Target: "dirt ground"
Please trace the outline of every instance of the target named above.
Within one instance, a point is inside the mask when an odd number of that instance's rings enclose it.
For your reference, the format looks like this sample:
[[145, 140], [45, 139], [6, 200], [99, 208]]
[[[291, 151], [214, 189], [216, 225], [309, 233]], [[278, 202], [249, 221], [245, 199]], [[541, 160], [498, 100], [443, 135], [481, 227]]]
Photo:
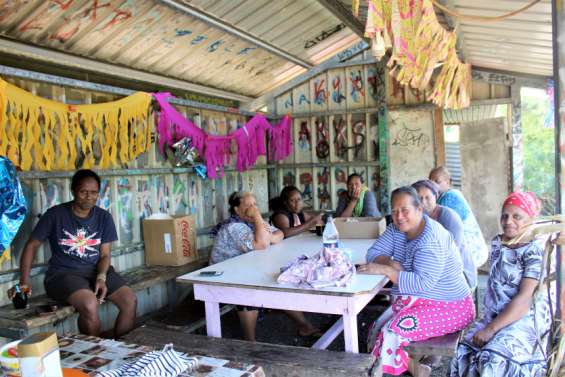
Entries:
[[[295, 324], [281, 311], [266, 309], [259, 318], [257, 325], [257, 340], [261, 342], [289, 345], [294, 345], [310, 347], [316, 340], [297, 336]], [[190, 296], [178, 305], [174, 312], [163, 314], [154, 320], [166, 325], [187, 326], [204, 317], [204, 306], [202, 302], [196, 301]], [[381, 304], [367, 306], [358, 316], [359, 332], [359, 352], [368, 352], [366, 342], [368, 329], [371, 323], [387, 308]], [[236, 311], [233, 310], [222, 316], [222, 337], [242, 340], [242, 336]], [[323, 330], [327, 329], [339, 318], [334, 315], [304, 313], [309, 321]], [[450, 360], [443, 358], [441, 366], [432, 370], [432, 377], [443, 377], [448, 376]], [[328, 349], [336, 351], [344, 351], [344, 345], [343, 336], [341, 335], [334, 340]], [[486, 281], [486, 277], [481, 275], [480, 284], [482, 294]], [[194, 331], [195, 334], [205, 335], [205, 326]]]

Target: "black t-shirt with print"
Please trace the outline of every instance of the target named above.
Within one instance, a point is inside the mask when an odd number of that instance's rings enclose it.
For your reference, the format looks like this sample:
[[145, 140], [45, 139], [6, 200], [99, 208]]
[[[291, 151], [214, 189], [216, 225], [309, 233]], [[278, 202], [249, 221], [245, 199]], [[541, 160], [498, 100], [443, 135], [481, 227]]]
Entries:
[[49, 240], [52, 255], [49, 264], [48, 275], [57, 272], [70, 272], [89, 275], [95, 273], [100, 256], [100, 244], [112, 242], [118, 239], [114, 222], [109, 212], [97, 206], [93, 207], [88, 217], [81, 218], [72, 213], [71, 202], [67, 202], [51, 207], [41, 217], [30, 238], [41, 241]]

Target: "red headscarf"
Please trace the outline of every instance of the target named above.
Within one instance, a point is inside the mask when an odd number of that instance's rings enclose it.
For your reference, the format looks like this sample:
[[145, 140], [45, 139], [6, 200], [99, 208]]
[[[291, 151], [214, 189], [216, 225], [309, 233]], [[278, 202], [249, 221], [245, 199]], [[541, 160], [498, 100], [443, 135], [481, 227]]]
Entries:
[[513, 192], [506, 198], [503, 204], [503, 207], [509, 204], [517, 207], [523, 210], [531, 217], [537, 216], [540, 212], [541, 208], [541, 204], [539, 200], [536, 195], [532, 192]]

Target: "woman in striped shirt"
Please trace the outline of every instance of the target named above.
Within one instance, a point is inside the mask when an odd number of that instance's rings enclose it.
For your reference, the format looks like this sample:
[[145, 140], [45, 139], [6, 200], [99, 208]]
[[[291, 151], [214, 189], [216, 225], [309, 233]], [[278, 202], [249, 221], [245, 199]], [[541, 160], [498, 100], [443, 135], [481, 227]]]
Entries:
[[376, 334], [373, 347], [370, 335], [369, 346], [377, 361], [376, 367], [389, 374], [399, 375], [408, 370], [413, 374], [425, 375], [431, 373], [431, 367], [424, 365], [419, 365], [420, 370], [415, 370], [417, 363], [412, 363], [404, 348], [408, 343], [463, 330], [475, 318], [475, 309], [471, 293], [464, 276], [459, 252], [451, 234], [437, 222], [425, 215], [417, 192], [411, 187], [400, 187], [392, 192], [391, 199], [393, 222], [367, 252], [367, 264], [359, 266], [358, 273], [385, 275], [393, 282], [391, 318], [384, 321], [380, 318], [374, 325], [369, 334]]

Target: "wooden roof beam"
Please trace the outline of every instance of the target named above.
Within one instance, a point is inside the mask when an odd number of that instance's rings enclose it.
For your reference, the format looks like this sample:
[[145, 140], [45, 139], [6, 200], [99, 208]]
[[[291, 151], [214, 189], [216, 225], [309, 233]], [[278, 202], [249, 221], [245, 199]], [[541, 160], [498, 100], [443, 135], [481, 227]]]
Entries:
[[0, 37], [0, 53], [32, 60], [47, 62], [56, 66], [88, 71], [110, 77], [116, 77], [127, 78], [136, 81], [175, 89], [193, 92], [211, 96], [244, 102], [250, 101], [254, 98], [237, 93], [231, 92], [165, 76], [151, 73], [118, 65], [103, 62], [53, 50], [15, 41]]
[[365, 29], [364, 25], [352, 14], [351, 9], [347, 8], [341, 1], [337, 0], [317, 0], [322, 5], [336, 17], [340, 20], [356, 34], [361, 38], [365, 39], [364, 33]]

